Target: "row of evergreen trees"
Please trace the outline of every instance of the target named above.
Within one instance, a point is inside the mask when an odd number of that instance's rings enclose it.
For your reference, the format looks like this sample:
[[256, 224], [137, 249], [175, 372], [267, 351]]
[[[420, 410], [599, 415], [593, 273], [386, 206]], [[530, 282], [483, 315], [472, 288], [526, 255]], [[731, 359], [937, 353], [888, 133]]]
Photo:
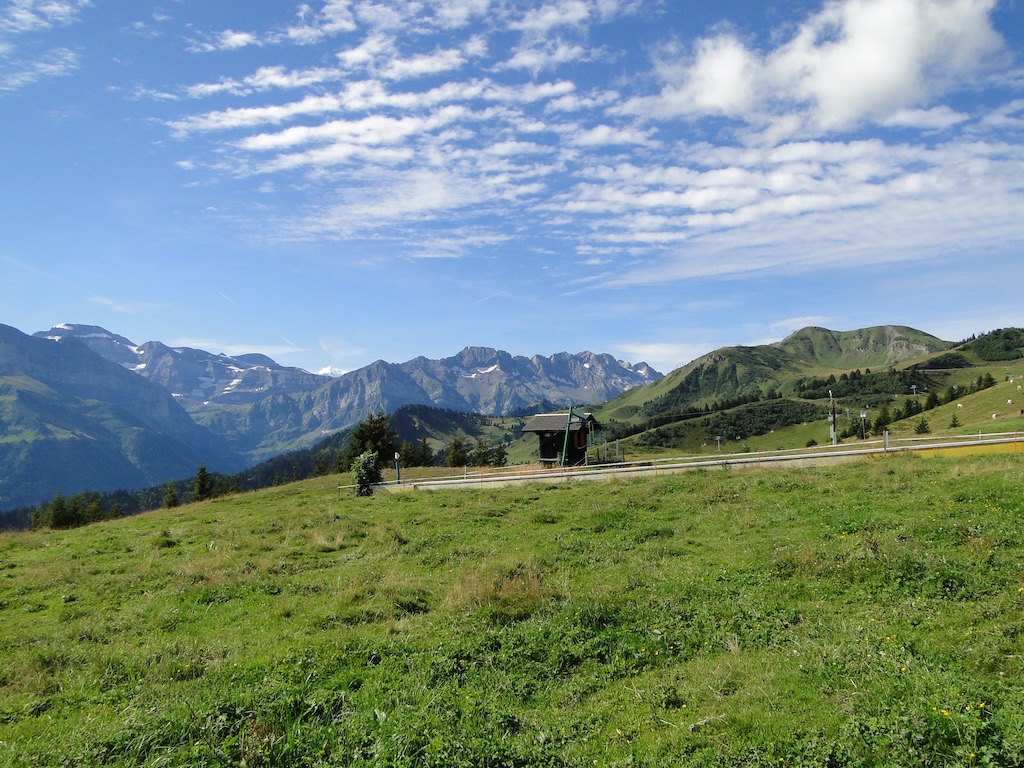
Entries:
[[400, 441], [386, 414], [379, 412], [360, 422], [343, 440], [336, 437], [324, 441], [319, 447], [294, 452], [235, 475], [225, 475], [209, 472], [205, 466], [198, 467], [195, 476], [188, 480], [169, 482], [165, 485], [133, 492], [121, 491], [110, 493], [86, 492], [67, 497], [59, 491], [51, 500], [29, 511], [28, 521], [31, 528], [70, 528], [158, 508], [173, 508], [185, 503], [206, 500], [242, 491], [257, 489], [308, 478], [352, 471], [363, 455], [376, 454], [375, 467], [388, 466], [396, 452], [401, 467], [430, 466], [440, 465], [450, 467], [479, 466], [504, 466], [508, 461], [504, 443], [492, 446], [486, 437], [479, 437], [475, 443], [457, 433], [443, 449], [435, 453], [424, 437], [416, 442]]
[[[34, 509], [28, 522], [33, 529], [43, 528], [66, 529], [115, 518], [141, 511], [138, 505], [133, 504], [126, 506], [122, 503], [124, 492], [104, 494], [94, 491], [76, 493], [68, 498], [59, 490], [50, 501]], [[178, 483], [169, 482], [163, 489], [160, 505], [166, 508], [178, 507], [183, 496], [189, 501], [201, 501], [231, 492], [237, 488], [229, 482], [230, 478], [212, 475], [205, 466], [200, 466], [192, 480]], [[151, 505], [143, 508], [153, 508], [157, 505]]]
[[[445, 447], [435, 454], [424, 437], [414, 444], [407, 441], [400, 442], [386, 414], [380, 412], [359, 423], [354, 429], [344, 451], [338, 453], [334, 462], [334, 472], [348, 472], [356, 458], [368, 452], [377, 453], [380, 463], [385, 464], [397, 453], [401, 467], [430, 466], [460, 467], [469, 466], [504, 466], [507, 462], [507, 451], [503, 443], [493, 447], [487, 438], [481, 435], [474, 445], [468, 438], [457, 433]], [[328, 457], [324, 457], [319, 466], [326, 465]]]
[[[859, 436], [866, 437], [868, 432], [874, 436], [881, 436], [893, 422], [909, 419], [941, 405], [953, 402], [964, 396], [992, 387], [996, 383], [992, 374], [983, 374], [966, 387], [951, 385], [941, 393], [929, 392], [922, 405], [918, 397], [907, 398], [902, 405], [889, 410], [888, 405], [882, 405], [876, 417], [869, 423], [859, 420], [859, 415], [851, 412], [848, 426], [838, 434], [840, 439]], [[925, 434], [931, 430], [924, 418], [915, 425], [915, 433]], [[957, 422], [950, 425], [958, 426]]]

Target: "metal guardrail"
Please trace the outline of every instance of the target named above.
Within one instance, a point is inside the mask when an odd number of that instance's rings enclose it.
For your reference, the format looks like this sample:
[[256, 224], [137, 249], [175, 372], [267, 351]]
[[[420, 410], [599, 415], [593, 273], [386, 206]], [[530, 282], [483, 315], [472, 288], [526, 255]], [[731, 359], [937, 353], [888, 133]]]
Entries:
[[[892, 439], [886, 436], [881, 439], [833, 446], [816, 446], [812, 449], [797, 449], [663, 458], [576, 467], [523, 469], [514, 467], [504, 471], [470, 472], [467, 467], [461, 475], [383, 483], [374, 487], [380, 490], [424, 490], [453, 487], [482, 487], [545, 481], [589, 480], [628, 475], [664, 474], [700, 468], [722, 468], [791, 462], [825, 462], [873, 455], [1006, 444], [1017, 444], [1024, 442], [1018, 432], [981, 434], [974, 436], [921, 437]], [[340, 490], [355, 486], [338, 486]]]

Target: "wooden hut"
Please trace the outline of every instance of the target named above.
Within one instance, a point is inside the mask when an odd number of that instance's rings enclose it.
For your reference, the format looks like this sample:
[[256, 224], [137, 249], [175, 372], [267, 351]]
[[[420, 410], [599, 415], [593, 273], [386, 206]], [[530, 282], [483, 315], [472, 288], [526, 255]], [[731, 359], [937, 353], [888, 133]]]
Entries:
[[601, 426], [590, 413], [575, 412], [570, 408], [569, 412], [536, 414], [523, 429], [523, 433], [536, 433], [539, 438], [540, 462], [547, 463], [569, 465], [585, 464], [587, 460], [587, 447], [589, 443], [589, 436]]

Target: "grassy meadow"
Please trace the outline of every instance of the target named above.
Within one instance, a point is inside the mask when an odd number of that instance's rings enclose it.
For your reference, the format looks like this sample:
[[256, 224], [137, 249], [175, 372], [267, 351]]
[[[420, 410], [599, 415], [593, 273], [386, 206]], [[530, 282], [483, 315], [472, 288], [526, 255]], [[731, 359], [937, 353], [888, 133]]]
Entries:
[[0, 534], [0, 766], [1024, 766], [1024, 456], [1006, 454], [950, 458], [897, 455], [830, 467], [700, 471], [646, 479], [350, 497], [337, 491], [338, 478], [323, 478], [72, 530]]

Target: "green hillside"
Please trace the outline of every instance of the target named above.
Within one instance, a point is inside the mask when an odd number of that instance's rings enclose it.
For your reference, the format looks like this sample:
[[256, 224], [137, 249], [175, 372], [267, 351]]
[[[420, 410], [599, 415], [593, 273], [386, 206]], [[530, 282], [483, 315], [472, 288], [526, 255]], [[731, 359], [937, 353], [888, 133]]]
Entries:
[[328, 477], [65, 531], [0, 535], [0, 766], [821, 766], [1021, 765], [1024, 761], [1024, 545], [1021, 455], [947, 458], [892, 456], [830, 468], [692, 472], [646, 480], [348, 496]]
[[[619, 439], [632, 457], [680, 452], [717, 452], [721, 445], [733, 450], [792, 448], [829, 441], [828, 412], [835, 401], [838, 430], [845, 439], [861, 435], [860, 414], [865, 414], [864, 437], [870, 436], [875, 421], [887, 411], [893, 418], [889, 432], [901, 435], [917, 428], [925, 411], [942, 406], [928, 425], [932, 432], [966, 433], [966, 429], [1003, 430], [1024, 427], [1024, 418], [1005, 402], [1015, 397], [1024, 373], [1024, 330], [1004, 328], [957, 345], [903, 326], [881, 326], [845, 332], [810, 327], [795, 332], [781, 342], [755, 347], [726, 347], [705, 355], [648, 386], [628, 392], [594, 409], [596, 418], [607, 427], [605, 438]], [[1004, 406], [996, 424], [987, 423], [977, 414], [984, 410], [988, 419], [999, 401], [979, 396], [978, 378], [986, 378], [986, 387], [996, 385]], [[954, 400], [976, 402], [953, 423], [946, 405]]]

